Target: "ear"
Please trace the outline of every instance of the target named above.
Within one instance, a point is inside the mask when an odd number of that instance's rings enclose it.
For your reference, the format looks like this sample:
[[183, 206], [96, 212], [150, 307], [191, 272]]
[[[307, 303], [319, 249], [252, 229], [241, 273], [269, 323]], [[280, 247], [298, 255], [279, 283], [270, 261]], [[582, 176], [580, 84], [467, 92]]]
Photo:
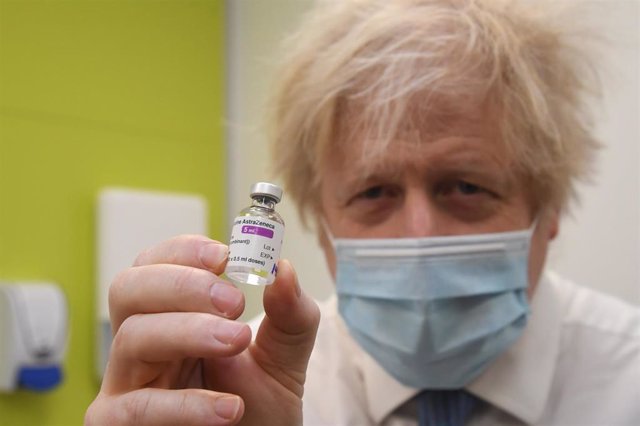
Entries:
[[559, 232], [559, 228], [560, 212], [558, 208], [553, 208], [549, 210], [546, 216], [547, 227], [548, 229], [547, 233], [547, 237], [549, 241], [555, 239]]

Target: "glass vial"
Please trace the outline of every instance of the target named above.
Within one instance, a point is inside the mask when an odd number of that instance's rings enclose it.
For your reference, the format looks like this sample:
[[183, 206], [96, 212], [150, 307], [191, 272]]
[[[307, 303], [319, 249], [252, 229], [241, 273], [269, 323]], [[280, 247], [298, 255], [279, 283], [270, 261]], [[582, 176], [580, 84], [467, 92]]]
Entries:
[[229, 245], [229, 256], [225, 271], [225, 275], [234, 282], [256, 285], [268, 285], [274, 282], [277, 270], [277, 264], [280, 254], [284, 231], [284, 221], [274, 209], [275, 205], [281, 201], [283, 192], [279, 186], [265, 182], [258, 182], [251, 186], [250, 195], [253, 200], [252, 205], [240, 211], [233, 224]]

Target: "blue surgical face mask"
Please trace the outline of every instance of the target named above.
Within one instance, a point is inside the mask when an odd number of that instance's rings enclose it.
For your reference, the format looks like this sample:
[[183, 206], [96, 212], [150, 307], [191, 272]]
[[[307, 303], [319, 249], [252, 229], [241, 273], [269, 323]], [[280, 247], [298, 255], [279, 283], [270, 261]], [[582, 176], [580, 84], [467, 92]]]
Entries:
[[339, 311], [353, 337], [388, 373], [407, 386], [424, 389], [447, 389], [462, 388], [484, 371], [489, 364], [519, 337], [525, 326], [529, 310], [526, 291], [528, 284], [528, 253], [535, 222], [529, 230], [475, 235], [389, 239], [332, 239], [337, 260], [336, 281]]

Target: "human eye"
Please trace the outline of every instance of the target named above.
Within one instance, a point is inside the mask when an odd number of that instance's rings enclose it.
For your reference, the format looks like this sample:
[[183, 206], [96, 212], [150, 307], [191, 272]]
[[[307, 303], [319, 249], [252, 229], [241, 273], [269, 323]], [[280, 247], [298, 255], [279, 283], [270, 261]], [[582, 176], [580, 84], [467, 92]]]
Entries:
[[478, 195], [486, 192], [486, 190], [480, 186], [469, 182], [463, 181], [457, 181], [453, 186], [451, 192], [455, 195], [456, 193], [462, 196], [469, 196]]
[[399, 188], [394, 185], [386, 184], [372, 184], [356, 190], [350, 199], [347, 204], [347, 211], [352, 217], [360, 222], [367, 223], [379, 222], [389, 215], [393, 210], [401, 196], [401, 192]]
[[372, 201], [381, 200], [387, 198], [394, 198], [399, 195], [399, 191], [392, 186], [388, 185], [373, 185], [357, 192], [353, 199], [354, 202], [363, 201]]
[[385, 192], [384, 188], [380, 185], [376, 186], [374, 186], [366, 189], [357, 194], [357, 198], [365, 199], [370, 200], [374, 200], [379, 198], [383, 196]]
[[485, 186], [469, 180], [457, 179], [443, 182], [436, 188], [436, 196], [441, 206], [451, 213], [464, 219], [473, 220], [483, 218], [492, 211], [492, 209], [499, 197], [497, 193]]

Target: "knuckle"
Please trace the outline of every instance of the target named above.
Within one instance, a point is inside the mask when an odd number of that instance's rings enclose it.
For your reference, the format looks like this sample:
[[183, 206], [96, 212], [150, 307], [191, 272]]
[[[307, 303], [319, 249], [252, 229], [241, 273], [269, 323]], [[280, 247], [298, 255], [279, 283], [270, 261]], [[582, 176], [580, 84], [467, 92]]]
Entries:
[[200, 240], [204, 239], [202, 237], [195, 234], [181, 234], [172, 238], [170, 241], [180, 244], [187, 244], [194, 240]]
[[188, 394], [184, 392], [178, 402], [178, 404], [177, 411], [181, 419], [182, 418], [186, 418], [186, 416], [192, 414], [190, 411]]
[[182, 234], [171, 239], [181, 244], [192, 244], [190, 243], [199, 244], [203, 243], [207, 244], [215, 241], [205, 236], [196, 234]]
[[125, 400], [124, 407], [125, 417], [129, 420], [128, 424], [137, 425], [148, 423], [145, 420], [148, 416], [150, 401], [150, 396], [145, 392], [139, 392], [132, 395]]
[[210, 334], [211, 330], [215, 330], [219, 326], [219, 322], [221, 319], [213, 315], [204, 313], [195, 313], [189, 317], [189, 321], [188, 328], [195, 334], [199, 336], [206, 336]]
[[84, 426], [95, 426], [99, 425], [96, 411], [96, 406], [97, 402], [95, 401], [90, 404], [85, 413], [84, 420]]
[[183, 263], [179, 261], [182, 259], [181, 253], [181, 250], [177, 247], [173, 245], [172, 245], [170, 249], [167, 251], [166, 256], [165, 263], [173, 265], [177, 265]]
[[123, 293], [125, 290], [131, 270], [130, 268], [124, 270], [119, 272], [110, 284], [109, 289], [108, 298], [110, 306], [117, 306], [121, 302]]
[[116, 426], [124, 423], [114, 415], [114, 410], [104, 408], [105, 401], [103, 401], [104, 397], [100, 395], [90, 404], [85, 413], [83, 426], [94, 426], [111, 425]]
[[179, 270], [174, 281], [175, 291], [176, 295], [193, 293], [194, 288], [194, 284], [198, 279], [197, 273], [195, 268], [186, 267]]
[[208, 294], [215, 281], [216, 277], [214, 274], [208, 271], [192, 267], [185, 267], [178, 271], [174, 280], [174, 294], [189, 298], [196, 298], [204, 300], [208, 297]]
[[197, 246], [203, 238], [196, 235], [184, 234], [172, 238], [167, 241], [166, 250], [166, 263], [175, 264], [180, 264], [182, 259], [186, 257], [183, 254], [191, 253], [192, 247]]
[[139, 253], [134, 260], [132, 266], [136, 267], [137, 266], [141, 266], [146, 264], [147, 262], [146, 258], [148, 258], [151, 251], [151, 248], [147, 248]]
[[135, 337], [135, 330], [140, 314], [136, 314], [126, 318], [122, 323], [113, 338], [112, 345], [112, 351], [119, 354], [122, 356], [126, 356], [131, 349], [131, 343]]

